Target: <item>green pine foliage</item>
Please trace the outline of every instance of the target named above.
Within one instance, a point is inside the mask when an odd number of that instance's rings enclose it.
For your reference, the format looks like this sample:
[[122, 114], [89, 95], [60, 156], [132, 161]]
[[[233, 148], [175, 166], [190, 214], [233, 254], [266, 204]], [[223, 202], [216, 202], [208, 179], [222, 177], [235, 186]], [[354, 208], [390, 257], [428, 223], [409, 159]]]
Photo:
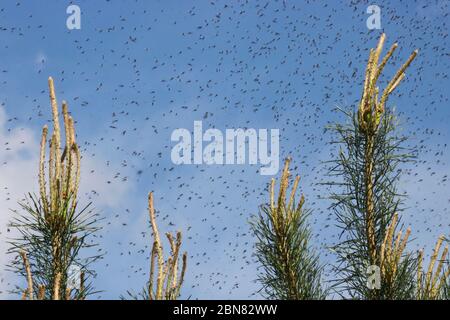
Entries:
[[[24, 251], [29, 262], [32, 279], [32, 292], [37, 294], [30, 294], [30, 287], [26, 290], [20, 289], [20, 293], [26, 291], [28, 299], [54, 299], [56, 295], [59, 299], [80, 300], [93, 293], [93, 289], [90, 279], [95, 275], [89, 265], [100, 257], [96, 256], [82, 258], [79, 254], [96, 245], [88, 242], [89, 237], [99, 229], [95, 226], [96, 220], [88, 206], [78, 211], [76, 207], [70, 207], [68, 200], [54, 215], [59, 218], [51, 219], [46, 219], [40, 198], [30, 194], [27, 200], [21, 204], [22, 210], [12, 221], [11, 226], [19, 231], [19, 237], [11, 242], [10, 252], [16, 254]], [[20, 275], [27, 279], [27, 271], [22, 260], [17, 257], [10, 266]], [[79, 284], [71, 287], [71, 282]]]
[[[332, 128], [336, 134], [336, 140], [332, 142], [340, 146], [339, 158], [332, 162], [330, 173], [334, 180], [331, 184], [340, 189], [342, 193], [333, 193], [331, 197], [333, 201], [332, 209], [335, 214], [338, 224], [342, 231], [340, 241], [333, 249], [336, 253], [338, 258], [337, 268], [338, 282], [348, 296], [361, 299], [397, 299], [412, 298], [414, 291], [414, 260], [410, 255], [406, 255], [401, 261], [397, 277], [389, 282], [381, 281], [381, 290], [372, 290], [367, 285], [367, 270], [370, 265], [380, 265], [379, 253], [388, 228], [395, 214], [402, 211], [402, 205], [403, 195], [399, 194], [397, 187], [400, 176], [399, 165], [412, 159], [413, 154], [401, 146], [406, 139], [395, 134], [396, 121], [393, 113], [388, 109], [381, 119], [379, 128], [374, 138], [373, 149], [374, 164], [373, 169], [373, 212], [370, 223], [367, 219], [366, 179], [364, 175], [366, 163], [365, 154], [367, 143], [365, 134], [359, 129], [357, 113], [343, 112], [348, 120], [346, 125], [338, 124]], [[377, 261], [371, 261], [368, 227], [369, 223], [373, 226]]]

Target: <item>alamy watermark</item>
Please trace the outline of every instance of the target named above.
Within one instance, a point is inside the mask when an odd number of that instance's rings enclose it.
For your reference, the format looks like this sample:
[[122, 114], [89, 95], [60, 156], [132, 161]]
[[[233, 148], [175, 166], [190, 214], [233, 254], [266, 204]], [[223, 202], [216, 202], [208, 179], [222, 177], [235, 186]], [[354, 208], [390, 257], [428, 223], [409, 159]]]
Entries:
[[69, 14], [69, 15], [66, 21], [66, 25], [69, 30], [75, 30], [73, 29], [80, 30], [81, 28], [81, 10], [79, 6], [77, 5], [69, 5], [66, 10], [66, 13]]
[[381, 29], [381, 10], [379, 6], [377, 5], [369, 5], [366, 12], [371, 15], [367, 18], [366, 23], [366, 25], [369, 30], [380, 29]]
[[377, 289], [377, 290], [381, 288], [381, 274], [380, 267], [376, 265], [369, 265], [366, 270], [367, 280], [366, 284], [369, 289], [372, 290]]
[[80, 266], [76, 265], [70, 265], [67, 272], [67, 287], [72, 288], [78, 288], [80, 287], [81, 277], [81, 270]]
[[172, 147], [171, 155], [171, 159], [174, 164], [180, 165], [184, 164], [229, 165], [239, 165], [248, 164], [252, 165], [261, 164], [260, 175], [274, 175], [278, 172], [279, 166], [279, 129], [255, 129], [251, 128], [241, 129], [226, 129], [224, 134], [220, 129], [210, 128], [203, 132], [203, 126], [202, 121], [194, 121], [193, 136], [189, 130], [182, 128], [177, 129], [172, 132], [171, 137], [171, 142], [179, 142]]

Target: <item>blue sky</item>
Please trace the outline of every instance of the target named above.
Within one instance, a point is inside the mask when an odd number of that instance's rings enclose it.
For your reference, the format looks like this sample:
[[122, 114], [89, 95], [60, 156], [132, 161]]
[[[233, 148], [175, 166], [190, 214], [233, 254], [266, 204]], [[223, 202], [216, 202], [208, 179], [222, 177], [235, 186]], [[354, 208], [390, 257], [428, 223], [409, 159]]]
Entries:
[[[203, 120], [204, 128], [280, 128], [280, 156], [293, 156], [293, 171], [301, 175], [301, 188], [313, 213], [311, 217], [315, 246], [321, 252], [323, 262], [332, 263], [333, 259], [326, 246], [335, 243], [338, 232], [328, 209], [329, 201], [317, 199], [330, 191], [316, 184], [324, 179], [324, 166], [320, 163], [330, 159], [329, 135], [323, 131], [327, 123], [342, 119], [332, 110], [337, 106], [354, 107], [360, 97], [363, 73], [369, 49], [374, 46], [381, 32], [387, 32], [387, 46], [398, 40], [399, 48], [382, 81], [386, 81], [416, 47], [420, 52], [390, 104], [396, 106], [403, 131], [411, 136], [410, 144], [419, 147], [419, 162], [407, 168], [400, 187], [410, 195], [402, 221], [411, 225], [416, 238], [410, 248], [429, 246], [441, 233], [449, 235], [449, 142], [450, 132], [449, 79], [450, 47], [448, 35], [449, 1], [379, 1], [374, 3], [346, 1], [323, 1], [316, 3], [297, 1], [53, 1], [4, 1], [0, 5], [0, 189], [1, 224], [5, 225], [16, 203], [26, 192], [36, 190], [37, 146], [41, 128], [51, 120], [47, 89], [47, 76], [54, 77], [59, 101], [65, 99], [76, 122], [77, 136], [83, 155], [81, 203], [91, 202], [106, 222], [98, 242], [105, 252], [105, 258], [96, 265], [95, 287], [104, 291], [99, 296], [103, 298], [117, 298], [127, 290], [138, 290], [145, 284], [151, 240], [146, 208], [147, 192], [154, 191], [162, 230], [183, 230], [184, 248], [189, 252], [188, 276], [182, 296], [196, 298], [257, 298], [256, 267], [251, 255], [253, 242], [247, 220], [267, 198], [265, 188], [270, 179], [257, 173], [259, 166], [174, 166], [170, 159], [170, 133], [177, 128], [193, 129], [194, 120]], [[368, 4], [380, 5], [382, 30], [369, 30], [366, 26]], [[81, 8], [81, 30], [68, 30], [66, 8], [71, 2]], [[6, 272], [0, 271], [0, 291], [4, 293], [16, 281]], [[0, 236], [8, 237], [3, 226]]]

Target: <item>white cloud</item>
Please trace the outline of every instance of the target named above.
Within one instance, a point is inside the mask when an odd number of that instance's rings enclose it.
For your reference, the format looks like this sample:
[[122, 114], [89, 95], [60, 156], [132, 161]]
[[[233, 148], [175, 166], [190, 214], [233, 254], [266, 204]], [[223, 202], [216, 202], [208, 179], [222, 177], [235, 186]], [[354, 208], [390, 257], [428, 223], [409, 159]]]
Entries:
[[0, 107], [0, 144], [1, 148], [0, 155], [0, 251], [0, 294], [3, 295], [5, 289], [12, 289], [8, 284], [9, 275], [4, 272], [4, 267], [11, 257], [5, 254], [7, 249], [7, 239], [13, 235], [7, 232], [7, 226], [12, 217], [11, 209], [18, 209], [17, 201], [23, 198], [26, 193], [34, 191], [34, 184], [38, 162], [38, 144], [32, 131], [26, 128], [19, 128], [8, 131], [5, 125], [7, 120], [6, 114], [3, 107]]

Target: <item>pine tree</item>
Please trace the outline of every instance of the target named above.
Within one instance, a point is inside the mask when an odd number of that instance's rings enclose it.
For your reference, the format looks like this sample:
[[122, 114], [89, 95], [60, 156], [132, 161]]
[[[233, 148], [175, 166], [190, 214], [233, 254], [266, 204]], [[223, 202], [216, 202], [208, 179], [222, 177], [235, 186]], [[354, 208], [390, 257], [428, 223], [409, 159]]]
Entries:
[[[366, 70], [362, 97], [357, 112], [342, 110], [349, 121], [345, 124], [336, 124], [332, 128], [337, 138], [332, 142], [339, 145], [340, 149], [338, 159], [332, 162], [330, 174], [335, 180], [330, 184], [340, 188], [341, 192], [332, 194], [333, 208], [342, 231], [340, 241], [334, 248], [338, 258], [337, 274], [340, 278], [338, 282], [343, 286], [343, 294], [354, 298], [371, 299], [406, 299], [415, 297], [415, 273], [417, 261], [414, 255], [405, 251], [410, 231], [403, 236], [397, 230], [401, 228], [397, 214], [402, 211], [402, 196], [398, 193], [397, 186], [400, 176], [399, 166], [413, 157], [414, 152], [403, 147], [406, 138], [397, 134], [397, 121], [393, 111], [386, 106], [387, 100], [405, 76], [405, 72], [418, 53], [414, 51], [381, 93], [377, 85], [378, 78], [397, 47], [396, 42], [379, 63], [380, 56], [385, 40], [383, 33], [376, 49], [371, 49]], [[367, 273], [371, 266], [378, 267], [380, 283], [373, 286], [367, 283], [369, 279]]]
[[289, 167], [290, 159], [287, 159], [281, 177], [279, 195], [275, 203], [275, 180], [272, 179], [270, 190], [270, 203], [261, 206], [258, 215], [253, 217], [251, 224], [252, 231], [257, 240], [256, 247], [256, 257], [262, 268], [258, 281], [262, 284], [263, 294], [269, 298], [274, 299], [302, 300], [309, 299], [324, 299], [327, 295], [321, 284], [322, 272], [323, 268], [319, 263], [318, 258], [310, 244], [311, 240], [311, 233], [307, 221], [310, 212], [304, 208], [304, 199], [302, 195], [296, 204], [295, 198], [300, 178], [296, 176], [290, 195], [286, 203], [286, 196], [289, 185]]
[[58, 108], [54, 87], [53, 78], [48, 78], [50, 97], [53, 119], [53, 132], [51, 136], [48, 166], [48, 172], [46, 176], [46, 149], [48, 130], [47, 126], [43, 127], [40, 149], [40, 158], [38, 179], [39, 187], [39, 195], [29, 194], [25, 201], [20, 203], [23, 211], [18, 214], [10, 224], [19, 231], [19, 237], [11, 242], [10, 252], [17, 256], [11, 265], [12, 269], [26, 279], [27, 288], [21, 291], [24, 299], [51, 299], [58, 300], [83, 299], [92, 292], [92, 287], [87, 278], [95, 274], [88, 266], [100, 256], [81, 257], [82, 251], [95, 245], [87, 241], [89, 237], [99, 229], [95, 225], [96, 219], [87, 206], [79, 211], [77, 197], [79, 188], [81, 156], [76, 140], [74, 122], [68, 111], [67, 103], [63, 101], [62, 106], [65, 134], [65, 147], [61, 150], [61, 137]]

